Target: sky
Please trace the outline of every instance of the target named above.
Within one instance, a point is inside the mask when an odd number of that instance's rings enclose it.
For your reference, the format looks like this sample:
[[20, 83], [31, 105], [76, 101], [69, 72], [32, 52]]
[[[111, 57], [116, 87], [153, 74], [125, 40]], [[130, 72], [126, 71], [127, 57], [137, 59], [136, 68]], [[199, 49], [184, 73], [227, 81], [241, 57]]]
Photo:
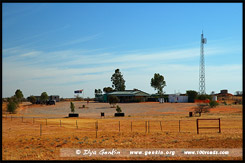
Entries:
[[94, 89], [101, 89], [112, 86], [111, 77], [115, 70], [119, 68], [125, 80], [126, 90], [137, 88], [150, 94], [158, 92], [149, 84], [155, 73], [163, 75], [166, 82], [164, 89], [165, 94], [184, 93], [188, 90], [199, 91], [199, 71], [201, 36], [202, 30], [208, 43], [204, 45], [206, 94], [210, 94], [213, 91], [217, 93], [224, 89], [233, 94], [237, 91], [242, 91], [242, 3], [96, 3], [2, 3], [2, 97], [8, 97], [13, 96], [16, 90], [20, 89], [25, 97], [32, 95], [40, 95], [43, 91], [50, 95], [58, 95], [64, 98], [73, 98], [75, 90], [85, 90], [80, 96], [94, 98]]

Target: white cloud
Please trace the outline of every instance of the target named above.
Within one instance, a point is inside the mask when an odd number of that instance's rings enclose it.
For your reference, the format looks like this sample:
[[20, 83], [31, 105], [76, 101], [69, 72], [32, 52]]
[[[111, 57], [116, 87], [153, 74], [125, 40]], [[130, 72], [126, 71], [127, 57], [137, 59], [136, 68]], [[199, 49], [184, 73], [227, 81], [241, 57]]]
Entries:
[[[56, 51], [47, 53], [39, 51], [15, 48], [4, 49], [5, 55], [11, 54], [11, 57], [3, 57], [3, 96], [11, 96], [16, 89], [21, 89], [26, 96], [33, 94], [39, 94], [43, 91], [50, 91], [51, 94], [59, 94], [64, 97], [73, 97], [73, 90], [86, 88], [86, 92], [85, 96], [93, 97], [94, 89], [102, 89], [106, 86], [111, 86], [110, 78], [116, 68], [119, 68], [123, 74], [126, 81], [126, 85], [127, 89], [137, 88], [150, 93], [155, 93], [154, 89], [150, 85], [150, 80], [156, 72], [164, 75], [167, 85], [164, 89], [167, 93], [174, 93], [174, 90], [184, 92], [190, 89], [198, 90], [199, 72], [199, 48], [194, 48], [182, 49], [157, 52], [145, 52], [127, 53], [120, 55], [116, 55], [112, 52], [98, 53], [99, 51], [92, 55], [88, 55], [94, 51], [86, 50], [74, 50]], [[231, 83], [237, 87], [231, 86], [232, 90], [241, 88], [242, 78], [242, 65], [226, 65], [208, 66], [206, 69], [206, 83], [207, 92], [218, 91], [227, 85], [229, 87]], [[227, 49], [215, 48], [206, 49], [207, 55], [225, 54]], [[186, 65], [181, 62], [186, 59], [194, 59], [198, 64]], [[22, 59], [28, 57], [28, 60]], [[172, 60], [172, 63], [167, 62]]]

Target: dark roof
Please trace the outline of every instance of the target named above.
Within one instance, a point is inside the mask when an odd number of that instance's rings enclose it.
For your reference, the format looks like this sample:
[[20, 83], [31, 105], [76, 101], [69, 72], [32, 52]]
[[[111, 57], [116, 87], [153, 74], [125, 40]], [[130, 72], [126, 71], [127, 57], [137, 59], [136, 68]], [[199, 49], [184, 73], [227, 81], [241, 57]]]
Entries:
[[108, 95], [123, 96], [149, 96], [151, 95], [147, 93], [139, 90], [127, 90], [123, 91], [117, 91], [109, 93], [108, 94]]

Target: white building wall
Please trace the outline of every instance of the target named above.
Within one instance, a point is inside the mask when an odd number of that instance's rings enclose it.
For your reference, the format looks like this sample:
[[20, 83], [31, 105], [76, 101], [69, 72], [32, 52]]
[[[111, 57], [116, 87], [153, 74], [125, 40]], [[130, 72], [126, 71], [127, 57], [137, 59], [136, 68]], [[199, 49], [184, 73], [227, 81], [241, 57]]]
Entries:
[[183, 103], [187, 103], [188, 101], [188, 96], [173, 95], [169, 95], [168, 99], [169, 97], [169, 102], [176, 103], [174, 102]]

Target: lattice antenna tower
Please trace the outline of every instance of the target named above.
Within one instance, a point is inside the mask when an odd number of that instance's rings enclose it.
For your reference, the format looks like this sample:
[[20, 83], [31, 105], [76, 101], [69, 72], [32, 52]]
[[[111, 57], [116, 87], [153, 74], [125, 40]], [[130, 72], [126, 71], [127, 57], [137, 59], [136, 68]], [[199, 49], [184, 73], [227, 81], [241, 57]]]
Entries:
[[204, 44], [208, 43], [207, 42], [207, 39], [203, 37], [203, 32], [202, 30], [201, 39], [200, 55], [200, 60], [199, 75], [199, 94], [205, 94], [205, 69], [204, 54]]

